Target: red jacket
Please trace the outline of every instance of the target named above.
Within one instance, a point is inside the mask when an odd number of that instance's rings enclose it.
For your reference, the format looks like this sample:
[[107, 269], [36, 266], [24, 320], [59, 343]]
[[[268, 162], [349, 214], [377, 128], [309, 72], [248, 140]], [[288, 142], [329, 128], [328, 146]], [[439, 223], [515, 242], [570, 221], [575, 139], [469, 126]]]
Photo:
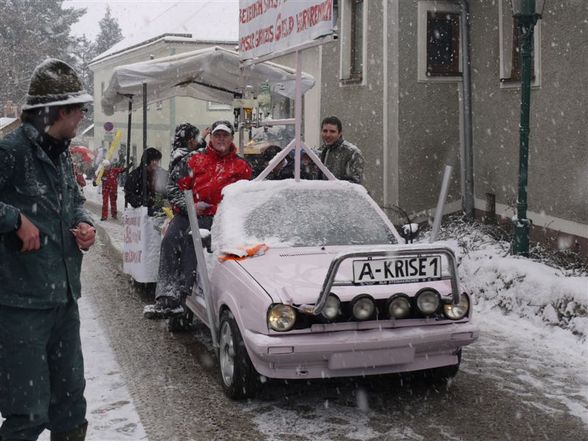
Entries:
[[195, 203], [202, 201], [212, 205], [201, 214], [212, 216], [216, 213], [217, 207], [222, 198], [221, 190], [226, 186], [243, 179], [248, 180], [252, 178], [252, 169], [246, 161], [238, 157], [236, 153], [236, 148], [234, 144], [231, 145], [231, 151], [225, 156], [221, 158], [210, 143], [204, 152], [192, 155], [187, 162], [190, 169], [191, 183]]
[[102, 178], [102, 185], [103, 189], [112, 189], [116, 190], [118, 185], [117, 184], [117, 179], [118, 175], [126, 169], [123, 167], [112, 167], [104, 170]]

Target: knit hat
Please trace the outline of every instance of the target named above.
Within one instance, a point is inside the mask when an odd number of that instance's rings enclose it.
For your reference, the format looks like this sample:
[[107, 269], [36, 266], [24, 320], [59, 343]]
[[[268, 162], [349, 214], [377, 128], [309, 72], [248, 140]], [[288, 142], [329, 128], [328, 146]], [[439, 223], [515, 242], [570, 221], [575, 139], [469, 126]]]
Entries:
[[199, 129], [193, 125], [189, 123], [182, 123], [176, 127], [175, 132], [173, 144], [174, 149], [186, 146], [187, 142], [191, 139], [196, 139], [199, 133]]
[[282, 149], [279, 146], [275, 145], [270, 145], [265, 148], [261, 154], [261, 157], [263, 161], [268, 162], [272, 160]]
[[109, 167], [111, 164], [109, 160], [105, 159], [104, 159], [101, 164], [103, 168]]
[[53, 58], [49, 58], [36, 67], [31, 78], [28, 94], [26, 96], [26, 102], [22, 109], [24, 110], [50, 106], [58, 106], [74, 104], [82, 104], [92, 102], [94, 98], [86, 92], [78, 75], [73, 68], [63, 61]]

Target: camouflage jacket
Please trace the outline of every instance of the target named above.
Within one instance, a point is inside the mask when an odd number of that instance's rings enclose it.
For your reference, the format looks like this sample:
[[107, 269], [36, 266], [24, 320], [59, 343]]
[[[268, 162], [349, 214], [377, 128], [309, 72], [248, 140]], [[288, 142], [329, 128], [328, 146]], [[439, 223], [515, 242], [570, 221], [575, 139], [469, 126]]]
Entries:
[[364, 159], [359, 148], [340, 137], [338, 141], [331, 145], [322, 145], [320, 151], [320, 158], [323, 163], [337, 179], [349, 181], [354, 183], [363, 184]]

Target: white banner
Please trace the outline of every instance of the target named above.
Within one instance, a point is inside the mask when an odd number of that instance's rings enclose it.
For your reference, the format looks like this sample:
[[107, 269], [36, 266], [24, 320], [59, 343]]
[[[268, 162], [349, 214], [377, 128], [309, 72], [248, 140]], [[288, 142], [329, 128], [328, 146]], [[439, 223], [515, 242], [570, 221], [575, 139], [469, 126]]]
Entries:
[[137, 208], [127, 207], [124, 211], [124, 217], [123, 272], [132, 276], [135, 281], [142, 283], [152, 283], [157, 282], [161, 239], [161, 233], [155, 228], [153, 218], [147, 215], [147, 207], [141, 207]]
[[258, 57], [279, 51], [288, 50], [312, 41], [320, 37], [329, 35], [333, 33], [333, 0], [240, 0], [239, 21], [239, 53], [242, 60]]

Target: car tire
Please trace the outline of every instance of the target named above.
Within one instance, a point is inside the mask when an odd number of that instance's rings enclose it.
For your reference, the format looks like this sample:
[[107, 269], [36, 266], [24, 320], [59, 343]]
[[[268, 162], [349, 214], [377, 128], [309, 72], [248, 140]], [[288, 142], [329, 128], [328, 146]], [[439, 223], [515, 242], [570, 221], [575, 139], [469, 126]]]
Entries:
[[237, 400], [237, 399], [250, 398], [255, 395], [259, 386], [258, 375], [252, 364], [248, 354], [238, 326], [232, 314], [229, 310], [225, 310], [221, 315], [219, 329], [219, 336], [218, 340], [219, 344], [218, 354], [219, 362], [219, 369], [221, 384], [225, 393], [229, 398]]

